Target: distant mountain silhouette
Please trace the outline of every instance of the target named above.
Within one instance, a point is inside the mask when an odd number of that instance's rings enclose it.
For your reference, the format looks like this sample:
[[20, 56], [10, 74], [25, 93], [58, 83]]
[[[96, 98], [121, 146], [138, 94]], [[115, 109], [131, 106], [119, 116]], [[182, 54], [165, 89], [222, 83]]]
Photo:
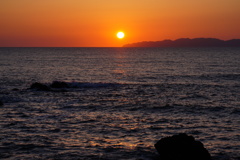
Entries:
[[240, 39], [234, 39], [225, 41], [223, 40], [212, 38], [197, 38], [193, 39], [185, 38], [180, 38], [182, 39], [172, 40], [154, 41], [146, 41], [129, 44], [124, 45], [123, 47], [240, 47]]

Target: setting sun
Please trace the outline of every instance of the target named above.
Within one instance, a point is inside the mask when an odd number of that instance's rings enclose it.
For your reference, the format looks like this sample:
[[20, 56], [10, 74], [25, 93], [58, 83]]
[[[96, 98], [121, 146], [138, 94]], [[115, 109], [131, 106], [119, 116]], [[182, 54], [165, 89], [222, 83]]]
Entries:
[[2, 0], [0, 3], [0, 15], [1, 19], [0, 30], [0, 47], [120, 47], [126, 44], [147, 41], [175, 40], [181, 38], [196, 38], [203, 37], [216, 38], [224, 40], [239, 39], [240, 35], [239, 29], [240, 25], [239, 17], [240, 13], [240, 0], [206, 0], [196, 1], [186, 0], [182, 1], [176, 0], [152, 0], [148, 1], [130, 0], [122, 0], [120, 4], [118, 1], [109, 1], [93, 0], [89, 1], [63, 0], [36, 1], [28, 0], [21, 1], [15, 0]]
[[118, 38], [120, 39], [124, 38], [125, 34], [122, 32], [118, 32], [117, 35]]

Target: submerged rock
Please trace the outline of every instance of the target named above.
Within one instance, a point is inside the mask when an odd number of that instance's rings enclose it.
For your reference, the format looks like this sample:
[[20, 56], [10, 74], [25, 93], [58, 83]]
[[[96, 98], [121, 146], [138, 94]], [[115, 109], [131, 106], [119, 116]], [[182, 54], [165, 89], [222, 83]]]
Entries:
[[160, 155], [160, 160], [209, 160], [212, 158], [211, 157], [208, 151], [204, 148], [203, 144], [199, 141], [196, 141], [193, 136], [188, 136], [187, 134], [181, 133], [183, 134], [174, 135], [171, 137], [167, 137], [163, 138], [156, 143], [155, 146], [156, 149]]
[[68, 88], [69, 87], [67, 83], [65, 82], [54, 81], [50, 86], [52, 88]]
[[13, 88], [12, 91], [19, 91], [19, 89], [17, 88]]
[[35, 89], [39, 91], [50, 91], [50, 88], [46, 85], [36, 82], [32, 84], [30, 88], [31, 89]]
[[2, 101], [0, 101], [0, 106], [3, 106], [4, 105]]

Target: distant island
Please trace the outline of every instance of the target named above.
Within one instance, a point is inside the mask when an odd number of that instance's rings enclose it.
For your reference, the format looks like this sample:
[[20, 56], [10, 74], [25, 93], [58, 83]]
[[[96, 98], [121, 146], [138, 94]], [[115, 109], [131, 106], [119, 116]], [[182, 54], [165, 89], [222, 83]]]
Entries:
[[228, 40], [226, 41], [214, 38], [196, 38], [192, 39], [186, 38], [179, 38], [181, 39], [173, 40], [154, 41], [146, 41], [134, 43], [124, 45], [123, 47], [240, 47], [240, 39], [236, 39]]

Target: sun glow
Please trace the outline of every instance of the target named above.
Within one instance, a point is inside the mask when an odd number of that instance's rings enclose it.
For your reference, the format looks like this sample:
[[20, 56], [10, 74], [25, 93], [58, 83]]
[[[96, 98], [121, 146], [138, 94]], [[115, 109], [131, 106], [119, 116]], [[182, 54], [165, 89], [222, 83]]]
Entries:
[[120, 39], [124, 38], [125, 34], [122, 32], [118, 32], [117, 35], [118, 38]]

